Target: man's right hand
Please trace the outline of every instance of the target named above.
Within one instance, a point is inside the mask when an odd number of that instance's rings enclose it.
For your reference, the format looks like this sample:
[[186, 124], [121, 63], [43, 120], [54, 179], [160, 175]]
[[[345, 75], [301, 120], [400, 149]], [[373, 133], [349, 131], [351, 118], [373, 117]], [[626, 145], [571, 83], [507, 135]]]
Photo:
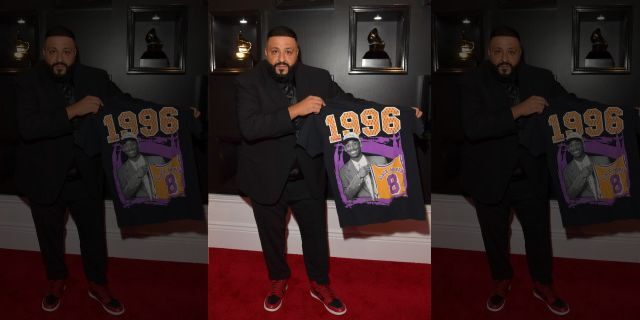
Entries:
[[309, 96], [297, 103], [288, 107], [289, 115], [292, 120], [300, 116], [305, 116], [312, 113], [318, 114], [323, 106], [325, 106], [325, 103], [322, 98], [315, 96]]
[[544, 110], [544, 108], [548, 106], [548, 102], [542, 97], [538, 96], [532, 96], [524, 101], [512, 107], [511, 109], [514, 120], [519, 118], [523, 116], [527, 116], [536, 113], [541, 114]]
[[75, 117], [79, 117], [91, 113], [95, 114], [103, 104], [100, 98], [93, 96], [87, 96], [66, 108], [68, 119], [71, 119]]

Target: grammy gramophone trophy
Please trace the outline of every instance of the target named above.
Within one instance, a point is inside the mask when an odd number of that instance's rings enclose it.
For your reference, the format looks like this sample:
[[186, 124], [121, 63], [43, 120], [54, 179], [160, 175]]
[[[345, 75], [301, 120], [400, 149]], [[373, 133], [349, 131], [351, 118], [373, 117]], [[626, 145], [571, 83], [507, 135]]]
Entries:
[[384, 50], [385, 44], [379, 35], [377, 28], [373, 28], [368, 35], [367, 39], [369, 44], [369, 51], [366, 52], [362, 59], [362, 67], [377, 68], [386, 67], [390, 67], [392, 66], [390, 58], [388, 54]]
[[27, 68], [31, 66], [30, 51], [29, 53], [30, 47], [30, 43], [19, 38], [17, 38], [15, 44], [10, 52], [10, 56], [11, 64], [16, 67], [25, 67]]
[[254, 62], [251, 55], [252, 43], [247, 39], [243, 35], [241, 30], [238, 34], [235, 46], [233, 50], [232, 59], [234, 62], [233, 64], [238, 67], [247, 67], [251, 68]]
[[608, 45], [607, 41], [603, 37], [599, 28], [597, 28], [592, 34], [590, 39], [592, 44], [592, 49], [587, 55], [585, 59], [585, 67], [598, 68], [604, 68], [611, 67], [615, 66], [614, 60], [611, 54], [607, 51]]
[[147, 33], [145, 37], [145, 40], [147, 44], [147, 49], [142, 55], [140, 59], [140, 67], [145, 68], [161, 68], [170, 66], [169, 61], [166, 55], [162, 50], [163, 43], [161, 41], [157, 36], [155, 28], [151, 28]]

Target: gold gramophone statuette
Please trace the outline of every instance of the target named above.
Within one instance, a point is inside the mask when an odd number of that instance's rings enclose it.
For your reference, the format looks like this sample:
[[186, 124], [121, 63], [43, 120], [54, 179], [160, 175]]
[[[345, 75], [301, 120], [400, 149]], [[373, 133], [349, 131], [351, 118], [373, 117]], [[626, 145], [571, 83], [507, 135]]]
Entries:
[[237, 50], [235, 53], [235, 59], [241, 61], [243, 61], [249, 57], [252, 46], [251, 42], [249, 41], [243, 36], [241, 30], [237, 38]]
[[475, 47], [475, 45], [473, 41], [469, 41], [463, 38], [460, 42], [459, 47], [458, 56], [460, 60], [464, 61], [468, 60], [473, 57], [473, 51]]
[[12, 54], [12, 59], [16, 61], [20, 62], [28, 56], [30, 47], [30, 43], [22, 40], [16, 40], [15, 49], [15, 50]]

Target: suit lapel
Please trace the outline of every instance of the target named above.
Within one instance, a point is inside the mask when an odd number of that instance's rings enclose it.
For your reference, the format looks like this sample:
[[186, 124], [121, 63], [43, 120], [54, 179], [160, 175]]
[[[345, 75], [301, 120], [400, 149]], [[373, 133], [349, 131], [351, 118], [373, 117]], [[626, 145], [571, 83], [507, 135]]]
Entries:
[[[518, 77], [519, 89], [519, 93], [520, 101], [523, 101], [535, 94], [533, 91], [532, 83], [529, 80], [532, 78], [527, 76], [528, 70], [527, 65], [522, 65], [519, 72]], [[539, 92], [538, 95], [542, 95]]]
[[275, 81], [271, 77], [267, 68], [271, 67], [265, 59], [260, 67], [263, 68], [263, 81], [265, 85], [264, 87], [267, 94], [275, 104], [273, 105], [278, 107], [284, 105], [289, 106], [289, 103], [286, 97]]

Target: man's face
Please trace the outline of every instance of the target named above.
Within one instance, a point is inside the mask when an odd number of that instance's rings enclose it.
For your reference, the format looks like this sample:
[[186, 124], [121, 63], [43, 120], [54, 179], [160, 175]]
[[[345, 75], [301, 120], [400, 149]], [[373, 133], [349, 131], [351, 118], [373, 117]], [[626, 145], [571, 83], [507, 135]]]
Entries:
[[574, 158], [581, 158], [584, 154], [584, 150], [582, 141], [578, 139], [574, 139], [570, 141], [569, 142], [568, 147], [568, 151], [573, 157]]
[[520, 62], [522, 53], [520, 42], [517, 38], [509, 36], [496, 36], [491, 39], [488, 54], [490, 62], [495, 66], [499, 74], [505, 77], [510, 75], [515, 67]]
[[294, 38], [285, 36], [273, 36], [268, 39], [266, 48], [265, 49], [265, 55], [268, 61], [274, 68], [276, 74], [283, 76], [287, 75], [289, 73], [290, 69], [297, 61], [299, 52], [297, 43]]
[[52, 73], [56, 76], [61, 77], [67, 74], [69, 67], [75, 63], [77, 52], [75, 42], [72, 38], [64, 36], [51, 36], [46, 39], [44, 48], [43, 49], [44, 58], [47, 64], [51, 67]]
[[361, 146], [360, 142], [356, 139], [350, 139], [352, 140], [348, 140], [345, 144], [345, 150], [350, 157], [351, 159], [358, 158], [361, 154]]
[[138, 144], [136, 140], [131, 139], [124, 142], [123, 149], [122, 149], [129, 159], [133, 159], [137, 157], [139, 153]]

